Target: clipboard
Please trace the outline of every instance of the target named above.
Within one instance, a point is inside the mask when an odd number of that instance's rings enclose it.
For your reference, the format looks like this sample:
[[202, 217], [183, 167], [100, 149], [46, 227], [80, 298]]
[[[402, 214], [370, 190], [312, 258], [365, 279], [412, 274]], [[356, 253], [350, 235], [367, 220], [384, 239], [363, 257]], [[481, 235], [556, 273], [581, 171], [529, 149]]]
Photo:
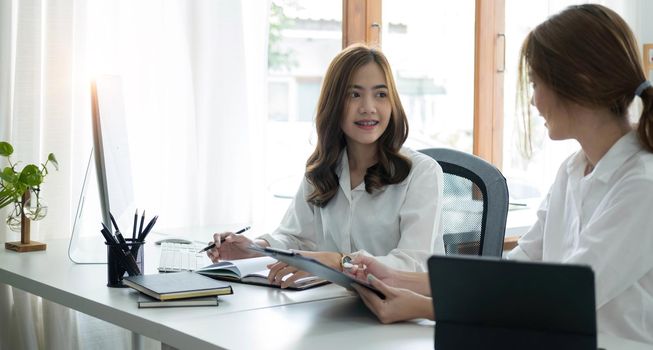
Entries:
[[351, 290], [351, 284], [357, 284], [373, 292], [382, 299], [385, 299], [385, 295], [380, 291], [374, 287], [362, 281], [356, 279], [340, 271], [334, 269], [326, 265], [315, 259], [303, 256], [295, 251], [269, 247], [261, 247], [257, 245], [252, 245], [248, 248], [261, 254], [266, 255], [302, 270], [341, 286], [347, 289]]

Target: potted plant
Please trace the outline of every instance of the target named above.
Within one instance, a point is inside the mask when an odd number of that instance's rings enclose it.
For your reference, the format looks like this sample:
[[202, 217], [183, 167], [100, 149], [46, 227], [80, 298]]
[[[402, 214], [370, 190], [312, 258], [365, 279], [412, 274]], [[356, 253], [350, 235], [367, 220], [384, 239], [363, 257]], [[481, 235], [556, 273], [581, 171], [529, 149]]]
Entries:
[[29, 237], [30, 233], [29, 220], [37, 221], [45, 217], [47, 213], [47, 207], [40, 193], [41, 187], [45, 177], [48, 173], [49, 162], [58, 171], [58, 163], [53, 153], [49, 154], [47, 160], [39, 167], [34, 164], [28, 164], [18, 171], [19, 162], [13, 163], [10, 158], [14, 151], [12, 145], [7, 142], [0, 142], [0, 156], [7, 158], [8, 165], [0, 170], [0, 209], [12, 205], [6, 223], [12, 231], [21, 232], [21, 242], [5, 242], [5, 247], [19, 252], [41, 250], [45, 250], [45, 243], [31, 241]]

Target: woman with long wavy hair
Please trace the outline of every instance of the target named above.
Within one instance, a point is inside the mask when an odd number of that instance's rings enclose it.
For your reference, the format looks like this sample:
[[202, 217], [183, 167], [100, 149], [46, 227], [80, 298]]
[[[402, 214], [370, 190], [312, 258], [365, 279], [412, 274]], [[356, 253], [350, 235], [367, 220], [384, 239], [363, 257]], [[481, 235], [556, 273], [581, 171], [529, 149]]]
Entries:
[[[261, 246], [298, 250], [334, 268], [341, 269], [344, 254], [361, 254], [373, 256], [387, 264], [401, 270], [412, 271], [426, 271], [426, 259], [433, 253], [442, 253], [444, 249], [440, 232], [442, 181], [442, 170], [435, 160], [418, 152], [402, 147], [408, 135], [407, 119], [400, 100], [388, 61], [379, 50], [362, 45], [353, 45], [343, 50], [332, 61], [324, 78], [316, 115], [317, 145], [307, 162], [305, 176], [296, 195], [279, 226], [273, 233], [264, 235], [253, 241]], [[255, 253], [247, 249], [252, 241], [246, 237], [226, 232], [213, 235], [216, 247], [207, 253], [212, 260], [254, 257]], [[307, 274], [282, 263], [271, 265], [270, 281], [285, 287]]]

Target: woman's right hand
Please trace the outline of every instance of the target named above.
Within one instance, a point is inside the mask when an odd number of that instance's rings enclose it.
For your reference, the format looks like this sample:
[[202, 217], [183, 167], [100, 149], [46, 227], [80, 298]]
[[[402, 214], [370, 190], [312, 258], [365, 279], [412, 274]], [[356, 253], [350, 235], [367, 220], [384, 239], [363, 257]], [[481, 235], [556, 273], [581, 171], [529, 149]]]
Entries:
[[434, 319], [434, 315], [431, 298], [427, 297], [406, 289], [392, 287], [377, 279], [373, 274], [369, 274], [367, 279], [369, 284], [381, 292], [386, 298], [382, 299], [372, 291], [357, 284], [352, 284], [352, 288], [356, 290], [365, 304], [379, 319], [384, 324], [413, 319], [420, 318]]
[[261, 255], [249, 249], [250, 245], [254, 243], [263, 246], [268, 246], [267, 242], [263, 240], [259, 240], [253, 241], [244, 235], [239, 234], [235, 234], [232, 232], [224, 232], [222, 233], [215, 233], [213, 236], [213, 241], [208, 243], [210, 244], [215, 243], [215, 247], [207, 251], [207, 255], [214, 263], [220, 260], [231, 260], [257, 257]]
[[390, 286], [397, 287], [401, 287], [398, 280], [401, 272], [391, 268], [378, 261], [373, 257], [361, 254], [357, 254], [355, 255], [351, 255], [352, 260], [351, 260], [350, 264], [343, 264], [343, 272], [344, 272], [359, 280], [366, 281], [368, 280], [368, 275], [371, 274], [379, 280]]

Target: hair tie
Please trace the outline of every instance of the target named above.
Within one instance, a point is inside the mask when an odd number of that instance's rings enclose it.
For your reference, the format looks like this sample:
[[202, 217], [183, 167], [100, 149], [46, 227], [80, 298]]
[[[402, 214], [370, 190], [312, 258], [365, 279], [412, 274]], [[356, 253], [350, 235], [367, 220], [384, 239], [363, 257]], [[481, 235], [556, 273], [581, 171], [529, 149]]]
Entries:
[[641, 97], [642, 92], [651, 87], [652, 85], [650, 81], [646, 80], [640, 84], [636, 89], [634, 94], [637, 96]]

